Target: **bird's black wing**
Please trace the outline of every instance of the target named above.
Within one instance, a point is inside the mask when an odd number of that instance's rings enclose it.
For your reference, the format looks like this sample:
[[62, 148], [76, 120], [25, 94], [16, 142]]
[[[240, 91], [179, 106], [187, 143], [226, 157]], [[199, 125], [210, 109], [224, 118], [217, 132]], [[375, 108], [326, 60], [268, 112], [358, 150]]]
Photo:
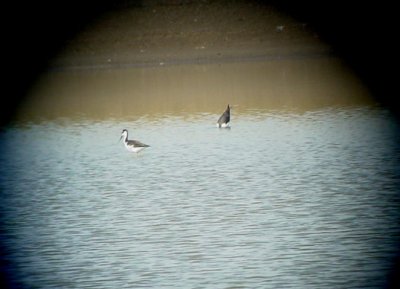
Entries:
[[149, 145], [147, 145], [136, 140], [128, 140], [128, 145], [133, 145], [135, 147], [149, 147]]
[[230, 120], [230, 113], [227, 111], [225, 111], [220, 117], [218, 120], [218, 124], [228, 123]]

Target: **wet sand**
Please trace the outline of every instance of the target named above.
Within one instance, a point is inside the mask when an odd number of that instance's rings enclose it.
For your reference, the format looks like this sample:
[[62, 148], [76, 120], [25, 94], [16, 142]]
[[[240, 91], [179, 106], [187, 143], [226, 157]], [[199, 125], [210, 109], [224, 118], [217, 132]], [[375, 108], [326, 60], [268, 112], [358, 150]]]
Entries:
[[68, 44], [59, 57], [53, 61], [52, 66], [59, 69], [72, 68], [76, 69], [122, 67], [131, 66], [145, 66], [196, 63], [225, 62], [299, 57], [312, 57], [330, 54], [330, 48], [321, 42], [317, 34], [310, 29], [308, 24], [295, 21], [288, 16], [280, 13], [270, 6], [251, 1], [196, 1], [192, 2], [182, 1], [145, 1], [143, 6], [128, 6], [105, 14], [90, 25]]
[[129, 6], [105, 14], [75, 37], [52, 62], [49, 69], [33, 87], [25, 102], [20, 105], [16, 118], [59, 117], [83, 116], [95, 118], [157, 116], [187, 113], [219, 113], [228, 103], [234, 106], [235, 115], [258, 109], [265, 110], [282, 109], [302, 111], [330, 106], [364, 105], [372, 102], [368, 91], [339, 58], [333, 55], [331, 48], [320, 40], [317, 34], [309, 29], [308, 24], [296, 21], [268, 6], [249, 1], [215, 1], [205, 2], [163, 1], [140, 6]]
[[[24, 101], [33, 102], [31, 95], [37, 94], [36, 88], [43, 85], [43, 79], [50, 77], [42, 71], [54, 72], [121, 69], [144, 67], [159, 68], [180, 65], [222, 64], [298, 60], [333, 58], [338, 55], [353, 68], [376, 99], [384, 105], [390, 105], [393, 97], [394, 75], [388, 67], [392, 62], [387, 58], [394, 47], [392, 33], [395, 25], [388, 25], [396, 18], [386, 14], [386, 11], [396, 11], [384, 3], [364, 5], [360, 14], [359, 5], [348, 3], [300, 3], [274, 1], [276, 6], [266, 6], [257, 1], [220, 1], [160, 0], [123, 0], [124, 6], [98, 17], [100, 11], [104, 10], [104, 5], [87, 3], [54, 3], [51, 10], [45, 4], [36, 3], [25, 6], [17, 2], [12, 5], [17, 9], [10, 11], [11, 21], [6, 40], [6, 72], [5, 87], [9, 96], [1, 114], [1, 124], [14, 118], [16, 110], [20, 111]], [[94, 16], [98, 18], [86, 27], [81, 26]], [[283, 11], [295, 16], [296, 20], [281, 12]], [[323, 43], [321, 39], [328, 40], [332, 47]], [[15, 19], [25, 20], [17, 24]]]

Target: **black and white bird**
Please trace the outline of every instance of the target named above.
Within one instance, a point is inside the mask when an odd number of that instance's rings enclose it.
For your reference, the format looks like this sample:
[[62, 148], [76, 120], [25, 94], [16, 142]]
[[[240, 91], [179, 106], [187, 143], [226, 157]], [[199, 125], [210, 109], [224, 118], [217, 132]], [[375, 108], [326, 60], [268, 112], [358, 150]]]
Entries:
[[141, 143], [140, 141], [134, 140], [128, 140], [128, 131], [125, 129], [123, 129], [120, 139], [120, 140], [123, 139], [124, 144], [127, 150], [131, 152], [139, 153], [142, 150], [151, 146]]
[[226, 109], [223, 114], [222, 114], [218, 120], [217, 125], [217, 127], [222, 128], [230, 127], [229, 126], [228, 124], [230, 120], [230, 108], [229, 103]]

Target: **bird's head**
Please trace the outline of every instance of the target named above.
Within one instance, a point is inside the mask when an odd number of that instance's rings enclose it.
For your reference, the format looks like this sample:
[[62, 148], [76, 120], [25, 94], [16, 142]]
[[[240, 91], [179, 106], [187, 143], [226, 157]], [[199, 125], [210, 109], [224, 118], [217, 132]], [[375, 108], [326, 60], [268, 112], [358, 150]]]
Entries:
[[119, 142], [122, 138], [126, 139], [128, 135], [128, 131], [125, 129], [123, 129], [121, 135], [120, 140], [119, 138]]

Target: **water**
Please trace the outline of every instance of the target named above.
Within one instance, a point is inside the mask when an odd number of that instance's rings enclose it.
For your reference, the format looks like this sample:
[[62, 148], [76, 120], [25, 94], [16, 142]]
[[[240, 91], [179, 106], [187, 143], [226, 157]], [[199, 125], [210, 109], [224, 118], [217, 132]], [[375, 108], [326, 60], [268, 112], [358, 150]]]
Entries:
[[[178, 114], [125, 119], [60, 118], [46, 121], [26, 122], [8, 127], [1, 132], [0, 184], [4, 195], [1, 203], [3, 240], [6, 251], [4, 258], [15, 281], [24, 288], [380, 288], [385, 285], [399, 242], [399, 190], [400, 184], [398, 123], [385, 108], [366, 106], [330, 107], [304, 111], [250, 110], [239, 114], [232, 110], [232, 129], [219, 129], [214, 126], [219, 115], [214, 113]], [[136, 156], [126, 151], [122, 144], [117, 142], [123, 128], [129, 129], [130, 136], [152, 146]]]
[[334, 106], [358, 106], [372, 103], [370, 94], [363, 84], [340, 59], [333, 57], [305, 57], [294, 54], [292, 58], [286, 57], [279, 60], [253, 59], [224, 62], [182, 64], [145, 67], [133, 67], [106, 69], [75, 69], [47, 73], [40, 78], [17, 112], [17, 118], [26, 121], [39, 118], [43, 119], [77, 116], [83, 116], [98, 119], [128, 117], [135, 120], [143, 116], [150, 116], [210, 113], [220, 114], [228, 103], [233, 106], [235, 114], [244, 113], [249, 110], [271, 110], [294, 109], [302, 111]]

